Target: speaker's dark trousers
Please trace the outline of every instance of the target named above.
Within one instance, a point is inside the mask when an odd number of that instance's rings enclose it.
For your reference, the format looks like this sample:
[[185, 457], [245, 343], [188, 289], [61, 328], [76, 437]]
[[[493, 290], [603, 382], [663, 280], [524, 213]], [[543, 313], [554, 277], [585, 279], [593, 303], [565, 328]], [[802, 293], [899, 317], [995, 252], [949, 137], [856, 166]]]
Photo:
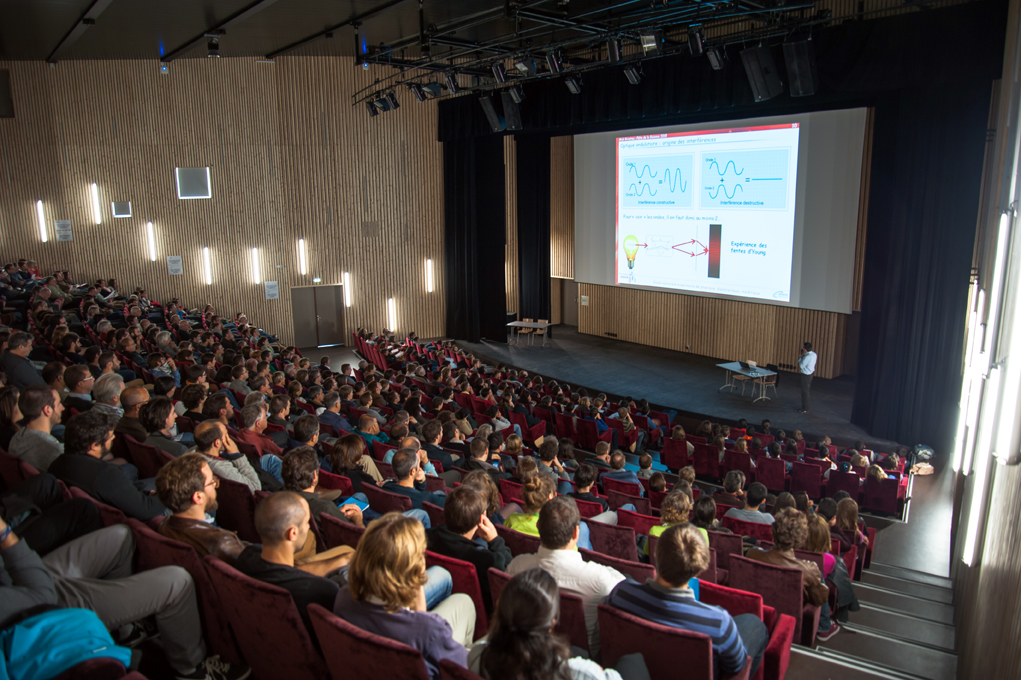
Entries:
[[810, 395], [810, 391], [813, 375], [811, 374], [802, 374], [800, 376], [800, 381], [802, 410], [807, 411], [809, 410]]

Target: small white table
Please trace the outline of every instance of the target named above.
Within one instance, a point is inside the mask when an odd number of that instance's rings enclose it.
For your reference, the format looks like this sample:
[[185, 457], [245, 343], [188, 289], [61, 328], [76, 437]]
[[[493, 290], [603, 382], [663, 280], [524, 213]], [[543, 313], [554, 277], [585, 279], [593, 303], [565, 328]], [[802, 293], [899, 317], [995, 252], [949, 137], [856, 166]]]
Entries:
[[[726, 371], [726, 383], [718, 389], [718, 392], [729, 387], [732, 391], [736, 386], [735, 375], [740, 375], [752, 380], [753, 384], [753, 390], [752, 395], [754, 396], [756, 384], [760, 389], [760, 396], [754, 399], [753, 403], [763, 399], [767, 400], [770, 398], [765, 395], [766, 384], [765, 379], [777, 375], [777, 372], [759, 367], [752, 367], [746, 368], [742, 367], [740, 362], [729, 362], [725, 363], [717, 364], [717, 367], [722, 368]], [[744, 389], [742, 385], [742, 394]]]
[[[523, 328], [527, 328], [536, 330], [543, 329], [549, 329], [553, 324], [549, 322], [532, 322], [514, 321], [506, 324], [508, 327], [513, 329], [514, 345], [520, 344], [519, 339], [518, 329]], [[545, 347], [547, 343], [548, 332], [542, 334], [543, 338], [542, 346]]]

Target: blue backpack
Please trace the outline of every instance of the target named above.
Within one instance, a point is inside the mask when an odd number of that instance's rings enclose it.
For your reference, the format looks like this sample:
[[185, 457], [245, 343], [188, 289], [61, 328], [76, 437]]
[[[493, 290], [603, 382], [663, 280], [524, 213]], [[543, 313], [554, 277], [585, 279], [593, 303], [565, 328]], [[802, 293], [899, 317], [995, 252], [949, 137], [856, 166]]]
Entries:
[[0, 680], [48, 680], [82, 662], [95, 658], [108, 657], [120, 662], [127, 668], [131, 659], [131, 650], [115, 645], [108, 631], [95, 613], [84, 609], [55, 609], [31, 617], [0, 631]]

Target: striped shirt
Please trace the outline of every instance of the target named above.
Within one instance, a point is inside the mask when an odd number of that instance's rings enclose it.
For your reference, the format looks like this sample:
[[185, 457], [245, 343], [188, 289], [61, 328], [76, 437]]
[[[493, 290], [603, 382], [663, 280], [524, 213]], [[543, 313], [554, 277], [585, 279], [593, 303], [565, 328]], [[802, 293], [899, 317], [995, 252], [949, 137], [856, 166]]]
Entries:
[[644, 585], [629, 580], [619, 583], [607, 598], [607, 604], [649, 621], [707, 635], [711, 638], [714, 658], [714, 677], [719, 677], [721, 672], [731, 674], [739, 672], [745, 664], [747, 653], [737, 627], [729, 613], [720, 607], [698, 602], [690, 589], [664, 587], [649, 578]]

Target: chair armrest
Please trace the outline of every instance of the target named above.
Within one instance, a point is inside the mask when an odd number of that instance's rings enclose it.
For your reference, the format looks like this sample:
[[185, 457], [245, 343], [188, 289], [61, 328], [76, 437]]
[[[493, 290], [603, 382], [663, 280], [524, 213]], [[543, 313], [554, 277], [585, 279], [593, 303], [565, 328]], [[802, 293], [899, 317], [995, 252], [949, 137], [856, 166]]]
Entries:
[[814, 646], [819, 624], [821, 612], [821, 607], [807, 603], [803, 605], [802, 617], [801, 644], [809, 647]]
[[785, 614], [780, 614], [775, 624], [771, 629], [771, 635], [765, 651], [761, 665], [763, 680], [783, 680], [789, 665], [791, 649], [796, 623], [794, 618]]
[[763, 615], [763, 603], [761, 595], [727, 587], [700, 580], [699, 585], [699, 600], [708, 604], [722, 607], [733, 616], [749, 613], [761, 619]]
[[742, 669], [738, 673], [731, 675], [721, 675], [719, 680], [749, 680], [752, 662], [751, 656], [746, 657], [746, 662]]

